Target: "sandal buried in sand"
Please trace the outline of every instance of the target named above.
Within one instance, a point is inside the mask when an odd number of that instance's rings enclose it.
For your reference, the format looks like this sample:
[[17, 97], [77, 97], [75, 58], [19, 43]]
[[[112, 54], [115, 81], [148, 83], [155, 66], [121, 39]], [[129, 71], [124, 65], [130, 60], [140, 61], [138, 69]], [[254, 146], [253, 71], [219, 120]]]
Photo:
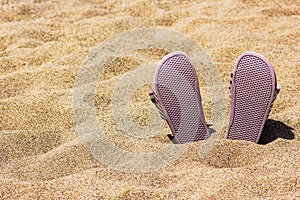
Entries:
[[268, 116], [274, 101], [281, 87], [277, 86], [276, 76], [273, 68], [269, 61], [261, 55], [251, 52], [247, 52], [242, 55], [239, 58], [232, 74], [231, 73], [230, 90], [230, 96], [231, 100], [230, 107], [230, 118], [227, 135], [227, 139], [240, 140], [245, 140], [255, 142], [257, 143], [259, 139]]
[[151, 100], [159, 110], [162, 118], [166, 120], [173, 134], [174, 138], [173, 142], [181, 144], [184, 143], [207, 139], [209, 135], [202, 108], [202, 103], [196, 71], [187, 55], [182, 52], [177, 51], [165, 56], [159, 63], [155, 71], [154, 90], [149, 93]]

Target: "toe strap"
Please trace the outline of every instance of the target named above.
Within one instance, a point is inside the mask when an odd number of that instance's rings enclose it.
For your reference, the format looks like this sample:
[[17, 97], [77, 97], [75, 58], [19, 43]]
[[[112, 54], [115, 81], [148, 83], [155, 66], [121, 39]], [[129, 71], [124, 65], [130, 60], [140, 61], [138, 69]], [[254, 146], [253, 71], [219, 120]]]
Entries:
[[160, 104], [158, 99], [157, 96], [154, 91], [150, 91], [152, 92], [149, 92], [149, 95], [152, 102], [156, 107], [159, 111], [160, 115], [161, 118], [165, 120], [166, 120], [166, 116], [162, 105]]

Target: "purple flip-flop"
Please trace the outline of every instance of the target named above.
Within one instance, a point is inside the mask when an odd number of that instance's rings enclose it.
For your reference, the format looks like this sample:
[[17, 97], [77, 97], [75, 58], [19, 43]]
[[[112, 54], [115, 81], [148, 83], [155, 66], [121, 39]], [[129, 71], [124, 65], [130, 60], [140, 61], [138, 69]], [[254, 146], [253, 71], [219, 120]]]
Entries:
[[174, 142], [179, 144], [207, 139], [209, 134], [202, 108], [202, 103], [198, 81], [195, 69], [187, 55], [182, 52], [177, 51], [165, 56], [159, 63], [156, 69], [154, 79], [154, 86], [153, 91], [149, 93], [152, 101], [159, 110], [162, 118], [167, 121], [174, 137]]
[[227, 139], [240, 140], [245, 140], [255, 142], [257, 143], [259, 139], [268, 116], [274, 101], [281, 87], [277, 86], [276, 76], [273, 68], [270, 62], [264, 56], [251, 52], [246, 52], [239, 57], [235, 67], [231, 75], [230, 86], [230, 94], [231, 98], [230, 109], [230, 117], [227, 135]]

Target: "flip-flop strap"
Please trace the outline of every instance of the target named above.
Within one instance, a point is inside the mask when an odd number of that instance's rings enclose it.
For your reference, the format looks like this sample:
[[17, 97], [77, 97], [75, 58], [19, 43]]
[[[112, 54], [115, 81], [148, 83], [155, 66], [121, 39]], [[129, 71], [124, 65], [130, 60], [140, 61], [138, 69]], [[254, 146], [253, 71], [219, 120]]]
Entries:
[[[272, 101], [271, 108], [273, 107], [273, 104], [275, 100], [276, 99], [278, 94], [279, 94], [281, 88], [280, 85], [277, 85], [275, 91]], [[271, 109], [270, 108], [270, 110], [271, 110]]]
[[162, 119], [166, 120], [166, 119], [163, 107], [161, 106], [157, 97], [157, 96], [154, 91], [151, 91], [149, 94], [151, 100], [158, 110], [159, 110], [160, 116]]
[[281, 87], [280, 85], [277, 85], [275, 91], [274, 97], [273, 98], [273, 102], [274, 102], [276, 98], [280, 91]]

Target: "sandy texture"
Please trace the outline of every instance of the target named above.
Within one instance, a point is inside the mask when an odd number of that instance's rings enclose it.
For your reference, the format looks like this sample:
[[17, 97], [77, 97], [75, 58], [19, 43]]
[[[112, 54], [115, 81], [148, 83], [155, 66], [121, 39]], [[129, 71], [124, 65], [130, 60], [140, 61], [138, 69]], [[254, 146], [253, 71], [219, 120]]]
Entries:
[[[300, 112], [299, 108], [300, 70], [300, 8], [298, 0], [272, 0], [194, 1], [175, 0], [169, 1], [131, 1], [125, 0], [107, 1], [101, 0], [63, 1], [50, 0], [33, 2], [17, 1], [9, 5], [1, 0], [0, 17], [0, 185], [0, 199], [300, 199]], [[75, 130], [72, 108], [72, 98], [75, 76], [94, 46], [125, 31], [144, 27], [159, 27], [179, 32], [195, 41], [210, 55], [220, 73], [224, 88], [228, 87], [230, 73], [238, 56], [245, 51], [255, 51], [267, 57], [273, 65], [282, 88], [265, 127], [261, 142], [267, 145], [260, 145], [243, 141], [220, 140], [206, 157], [199, 156], [199, 150], [203, 142], [192, 144], [186, 152], [174, 163], [158, 171], [145, 173], [131, 173], [116, 171], [98, 161], [92, 156], [81, 142]], [[117, 59], [108, 66], [95, 92], [95, 104], [100, 122], [104, 125], [107, 134], [116, 147], [133, 152], [148, 152], [155, 151], [169, 143], [166, 128], [153, 138], [141, 140], [132, 138], [119, 132], [111, 114], [111, 104], [112, 90], [121, 76], [136, 65], [149, 62], [158, 62], [167, 51], [155, 49], [141, 50], [138, 54]], [[150, 89], [149, 84], [137, 89], [132, 98], [130, 106], [130, 113], [134, 121], [142, 125], [147, 125], [149, 118], [148, 112], [153, 106], [149, 101], [148, 93]], [[212, 105], [205, 85], [200, 76], [204, 108], [208, 122]], [[224, 139], [226, 126], [221, 134]]]

